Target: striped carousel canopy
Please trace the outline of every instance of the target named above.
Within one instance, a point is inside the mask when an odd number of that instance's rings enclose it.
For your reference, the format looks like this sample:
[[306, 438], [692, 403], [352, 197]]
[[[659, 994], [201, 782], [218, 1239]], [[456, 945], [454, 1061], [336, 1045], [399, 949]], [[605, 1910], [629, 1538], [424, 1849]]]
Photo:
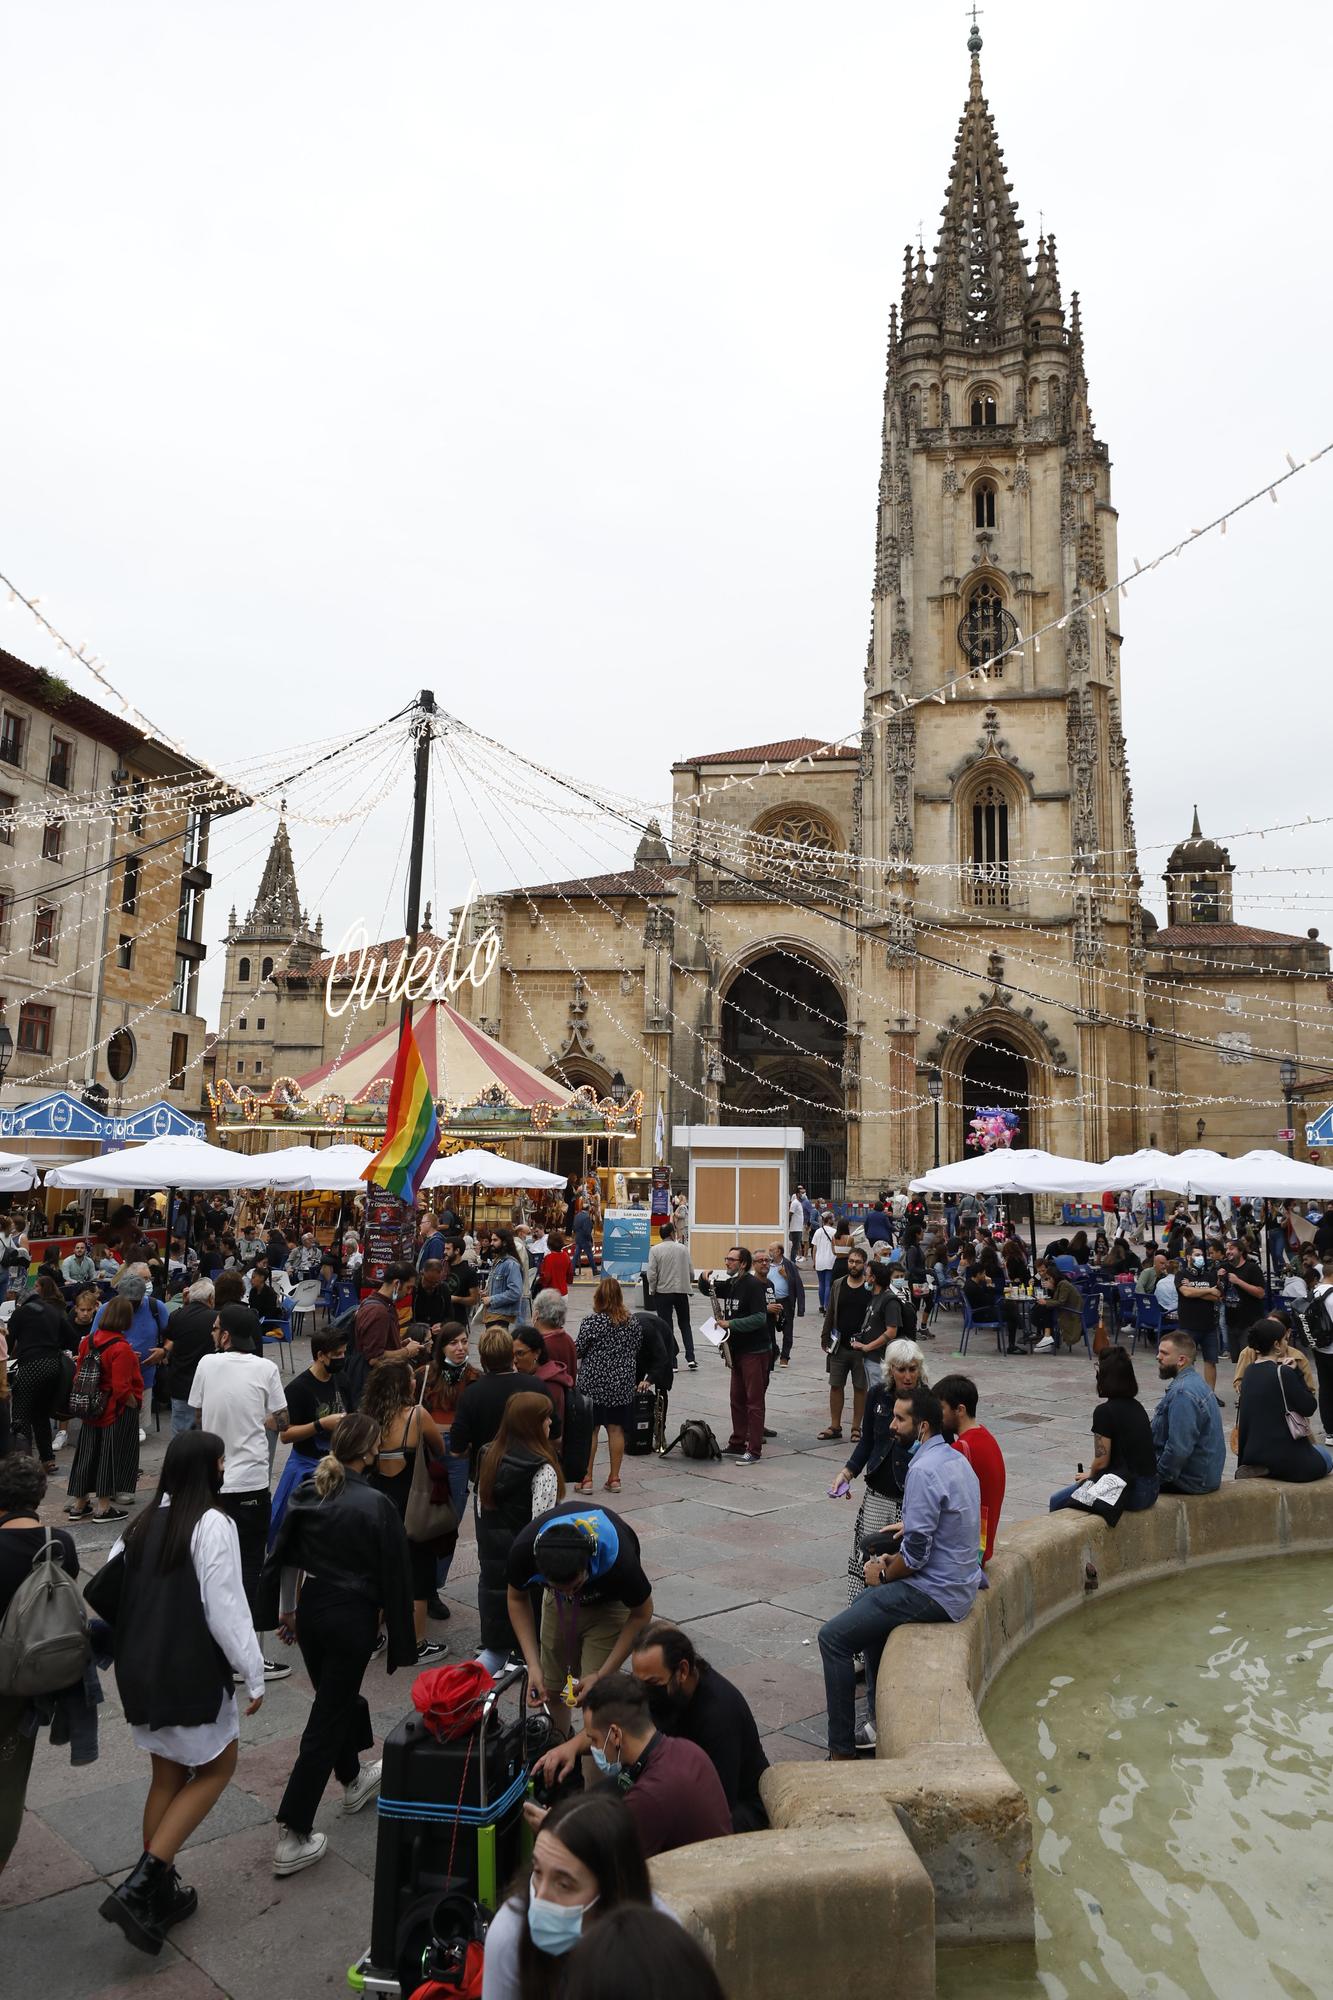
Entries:
[[[452, 1105], [473, 1105], [498, 1084], [520, 1107], [529, 1108], [542, 1102], [558, 1107], [571, 1103], [575, 1094], [500, 1044], [443, 1001], [431, 1001], [414, 1009], [413, 1025], [432, 1097]], [[391, 1082], [399, 1036], [396, 1021], [355, 1049], [297, 1080], [309, 1100], [335, 1091], [350, 1104], [368, 1101], [377, 1083], [386, 1087]]]

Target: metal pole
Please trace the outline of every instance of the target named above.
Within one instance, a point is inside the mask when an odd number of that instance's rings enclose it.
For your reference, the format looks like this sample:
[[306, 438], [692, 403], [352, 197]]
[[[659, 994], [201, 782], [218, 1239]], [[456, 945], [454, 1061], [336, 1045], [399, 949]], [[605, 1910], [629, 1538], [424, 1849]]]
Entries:
[[1038, 1256], [1035, 1217], [1035, 1195], [1029, 1194], [1030, 1235], [1031, 1239], [1033, 1280], [1035, 1285]]
[[940, 1102], [938, 1097], [933, 1100], [934, 1128], [934, 1167], [937, 1171], [940, 1166]]
[[1293, 1094], [1288, 1090], [1283, 1093], [1285, 1098], [1287, 1139], [1286, 1143], [1287, 1157], [1294, 1160]]
[[[419, 695], [413, 729], [415, 744], [412, 832], [405, 909], [404, 965], [409, 964], [416, 951], [420, 928], [420, 911], [431, 748], [436, 701], [432, 691], [423, 689]], [[413, 1004], [405, 990], [400, 1009], [400, 1031], [412, 1021]], [[414, 1212], [403, 1203], [403, 1234], [410, 1224], [415, 1227]]]

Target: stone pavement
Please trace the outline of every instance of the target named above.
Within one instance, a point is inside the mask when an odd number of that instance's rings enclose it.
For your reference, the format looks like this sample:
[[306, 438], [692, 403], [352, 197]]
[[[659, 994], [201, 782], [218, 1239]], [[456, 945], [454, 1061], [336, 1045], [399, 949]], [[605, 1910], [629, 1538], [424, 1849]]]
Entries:
[[[52, 2000], [215, 2000], [344, 1993], [346, 1970], [368, 1944], [376, 1822], [373, 1808], [344, 1819], [331, 1786], [320, 1819], [331, 1847], [318, 1866], [285, 1881], [271, 1875], [275, 1811], [307, 1712], [310, 1690], [293, 1650], [293, 1677], [270, 1688], [260, 1713], [244, 1723], [237, 1780], [189, 1848], [183, 1876], [200, 1890], [200, 1909], [154, 1960], [137, 1953], [95, 1914], [106, 1887], [135, 1862], [148, 1772], [132, 1744], [107, 1675], [99, 1761], [78, 1771], [44, 1740], [38, 1745], [22, 1837], [0, 1884], [3, 1965]], [[827, 1419], [826, 1391], [813, 1308], [798, 1328], [792, 1366], [775, 1371], [768, 1406], [773, 1438], [759, 1467], [627, 1457], [617, 1507], [638, 1531], [658, 1613], [689, 1626], [697, 1645], [747, 1694], [772, 1761], [824, 1756], [824, 1697], [816, 1639], [819, 1622], [846, 1602], [846, 1567], [857, 1503], [829, 1501], [826, 1488], [851, 1446], [814, 1440]], [[1093, 1388], [1086, 1356], [1004, 1359], [977, 1337], [965, 1364], [956, 1361], [960, 1319], [946, 1314], [926, 1350], [933, 1377], [964, 1364], [981, 1390], [981, 1418], [993, 1428], [1005, 1453], [1010, 1484], [1001, 1529], [1045, 1508], [1049, 1492], [1088, 1462]], [[677, 1375], [667, 1434], [689, 1415], [705, 1416], [726, 1443], [728, 1376], [702, 1341], [699, 1372]], [[466, 1529], [449, 1585], [449, 1658], [466, 1658], [476, 1645], [475, 1550]], [[365, 1686], [378, 1732], [392, 1727], [410, 1707], [409, 1681], [373, 1662]], [[97, 1568], [111, 1542], [110, 1530], [78, 1530], [84, 1570]], [[1159, 1392], [1153, 1356], [1140, 1349], [1139, 1390], [1150, 1409]], [[155, 1473], [167, 1437], [150, 1432], [144, 1466]], [[585, 1283], [571, 1299], [571, 1326], [591, 1302]], [[63, 1487], [55, 1487], [47, 1512], [62, 1520]]]

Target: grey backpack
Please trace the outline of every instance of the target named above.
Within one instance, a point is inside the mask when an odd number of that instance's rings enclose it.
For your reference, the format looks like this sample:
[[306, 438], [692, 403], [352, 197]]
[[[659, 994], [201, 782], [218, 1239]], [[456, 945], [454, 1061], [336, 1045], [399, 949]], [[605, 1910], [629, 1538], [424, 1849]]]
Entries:
[[63, 1567], [62, 1550], [48, 1527], [44, 1532], [44, 1541], [0, 1622], [0, 1696], [30, 1697], [57, 1693], [80, 1681], [92, 1651], [87, 1617], [78, 1585]]

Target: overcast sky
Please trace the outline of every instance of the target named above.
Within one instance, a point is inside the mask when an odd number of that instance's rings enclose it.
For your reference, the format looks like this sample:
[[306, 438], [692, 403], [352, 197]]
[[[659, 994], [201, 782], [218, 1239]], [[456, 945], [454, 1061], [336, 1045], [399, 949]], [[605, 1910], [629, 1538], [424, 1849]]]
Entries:
[[[664, 797], [673, 757], [791, 734], [838, 735], [857, 726], [868, 623], [886, 320], [919, 219], [931, 248], [969, 71], [962, 7], [679, 0], [672, 6], [211, 1], [55, 0], [8, 10], [0, 90], [5, 208], [3, 569], [103, 658], [142, 710], [224, 770], [259, 751], [363, 727], [429, 684], [443, 705], [523, 751], [645, 797]], [[1111, 448], [1123, 557], [1147, 558], [1333, 437], [1326, 365], [1327, 9], [1287, 0], [1252, 29], [1224, 10], [992, 1], [983, 12], [983, 74], [1028, 235], [1055, 228], [1065, 291], [1081, 289], [1094, 419]], [[1123, 612], [1125, 708], [1142, 844], [1178, 839], [1196, 798], [1209, 832], [1329, 812], [1325, 587], [1333, 456], [1134, 591]], [[292, 826], [301, 884], [333, 932], [358, 913], [374, 924], [403, 830], [398, 794], [350, 849], [313, 825]], [[251, 896], [272, 826], [253, 815], [219, 835], [209, 934]], [[1295, 897], [1282, 922], [1333, 930], [1333, 884], [1325, 875], [1253, 878], [1251, 920], [1274, 922], [1273, 893]], [[0, 607], [0, 644], [95, 693], [13, 605]], [[1323, 830], [1235, 846], [1242, 867], [1324, 860]], [[438, 894], [459, 894], [470, 870], [444, 817], [437, 827]], [[573, 873], [569, 848], [554, 846], [550, 873]], [[1160, 850], [1143, 868], [1160, 905]]]

